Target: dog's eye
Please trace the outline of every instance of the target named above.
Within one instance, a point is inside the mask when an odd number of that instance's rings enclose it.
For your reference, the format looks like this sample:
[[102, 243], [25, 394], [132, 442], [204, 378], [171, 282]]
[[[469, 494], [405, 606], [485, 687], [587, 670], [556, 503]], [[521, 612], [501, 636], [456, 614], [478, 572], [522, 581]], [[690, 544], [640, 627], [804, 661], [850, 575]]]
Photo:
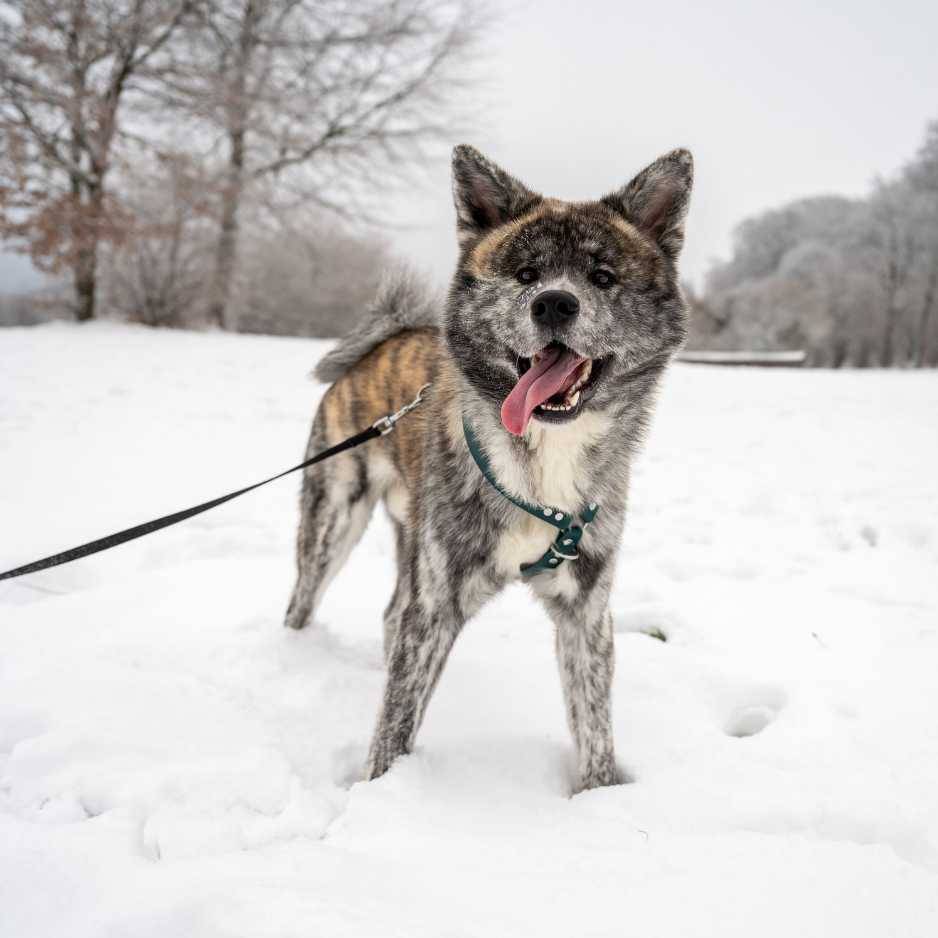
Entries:
[[532, 267], [521, 267], [516, 273], [516, 277], [519, 282], [525, 284], [529, 284], [534, 282], [537, 280], [539, 275], [537, 270]]
[[607, 270], [601, 269], [597, 269], [589, 276], [592, 283], [598, 287], [604, 289], [610, 287], [616, 282], [613, 274]]

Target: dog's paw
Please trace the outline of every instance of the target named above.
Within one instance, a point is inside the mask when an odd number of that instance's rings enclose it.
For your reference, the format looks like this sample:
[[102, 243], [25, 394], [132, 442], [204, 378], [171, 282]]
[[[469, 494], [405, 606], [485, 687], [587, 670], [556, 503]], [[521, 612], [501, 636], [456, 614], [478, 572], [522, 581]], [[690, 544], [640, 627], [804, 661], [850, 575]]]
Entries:
[[577, 794], [592, 789], [615, 786], [628, 783], [630, 780], [626, 774], [619, 769], [614, 759], [608, 759], [595, 766], [592, 766], [581, 772], [578, 784], [573, 794]]
[[309, 623], [309, 614], [304, 614], [300, 611], [295, 611], [291, 608], [287, 612], [284, 619], [284, 627], [296, 630], [300, 630], [306, 628]]

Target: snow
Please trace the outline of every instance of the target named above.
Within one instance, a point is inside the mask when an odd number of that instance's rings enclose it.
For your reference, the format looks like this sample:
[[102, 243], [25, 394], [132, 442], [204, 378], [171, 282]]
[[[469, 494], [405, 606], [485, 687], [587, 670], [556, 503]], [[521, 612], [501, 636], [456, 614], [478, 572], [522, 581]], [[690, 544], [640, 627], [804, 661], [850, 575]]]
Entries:
[[[326, 600], [318, 626], [296, 634], [279, 626], [291, 583], [297, 480], [286, 479], [184, 524], [104, 555], [0, 586], [0, 936], [408, 936], [786, 936], [930, 936], [938, 934], [938, 374], [730, 369], [677, 365], [668, 378], [646, 452], [639, 462], [614, 604], [618, 655], [614, 705], [618, 756], [632, 783], [571, 797], [573, 762], [546, 619], [519, 585], [486, 609], [458, 640], [414, 751], [377, 782], [358, 782], [382, 686], [380, 616], [392, 586], [392, 535], [383, 517], [376, 520]], [[264, 478], [299, 459], [320, 388], [306, 377], [325, 344], [306, 340], [158, 332], [122, 325], [58, 325], [0, 331], [0, 570]]]

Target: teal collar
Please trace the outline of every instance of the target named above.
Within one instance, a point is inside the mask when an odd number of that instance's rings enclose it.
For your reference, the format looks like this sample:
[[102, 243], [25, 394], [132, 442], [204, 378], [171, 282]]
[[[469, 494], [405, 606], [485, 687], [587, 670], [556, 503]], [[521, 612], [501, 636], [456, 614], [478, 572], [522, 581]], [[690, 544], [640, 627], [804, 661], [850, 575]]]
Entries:
[[579, 556], [577, 548], [586, 526], [593, 521], [599, 509], [597, 504], [591, 503], [579, 515], [580, 524], [576, 523], [573, 515], [560, 509], [528, 502], [506, 491], [496, 479], [489, 460], [465, 415], [463, 421], [464, 434], [469, 451], [486, 481], [505, 498], [521, 510], [558, 529], [558, 536], [541, 558], [531, 564], [521, 564], [520, 569], [522, 576], [527, 577], [558, 568], [565, 560], [576, 560]]

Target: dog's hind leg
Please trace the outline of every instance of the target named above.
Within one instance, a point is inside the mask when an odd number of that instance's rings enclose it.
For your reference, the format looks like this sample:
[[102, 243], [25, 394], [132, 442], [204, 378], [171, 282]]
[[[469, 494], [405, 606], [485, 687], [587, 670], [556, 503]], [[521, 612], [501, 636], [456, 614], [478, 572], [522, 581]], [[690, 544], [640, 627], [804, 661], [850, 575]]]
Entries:
[[386, 661], [390, 659], [391, 651], [400, 621], [410, 600], [411, 586], [411, 572], [412, 564], [410, 539], [403, 523], [394, 520], [396, 547], [397, 577], [395, 588], [391, 599], [384, 613], [383, 623], [384, 655]]
[[395, 533], [396, 583], [392, 597], [384, 613], [383, 622], [384, 660], [389, 661], [395, 637], [402, 617], [411, 599], [413, 570], [415, 561], [411, 514], [411, 498], [399, 475], [391, 475], [384, 493], [384, 503]]
[[[359, 449], [339, 455], [328, 462], [310, 467], [304, 473], [301, 498], [301, 511], [296, 550], [297, 578], [285, 618], [285, 625], [295, 629], [303, 628], [310, 622], [328, 585], [339, 571], [363, 533], [380, 493], [369, 470], [368, 455]], [[309, 441], [307, 457], [329, 445], [317, 415]]]

